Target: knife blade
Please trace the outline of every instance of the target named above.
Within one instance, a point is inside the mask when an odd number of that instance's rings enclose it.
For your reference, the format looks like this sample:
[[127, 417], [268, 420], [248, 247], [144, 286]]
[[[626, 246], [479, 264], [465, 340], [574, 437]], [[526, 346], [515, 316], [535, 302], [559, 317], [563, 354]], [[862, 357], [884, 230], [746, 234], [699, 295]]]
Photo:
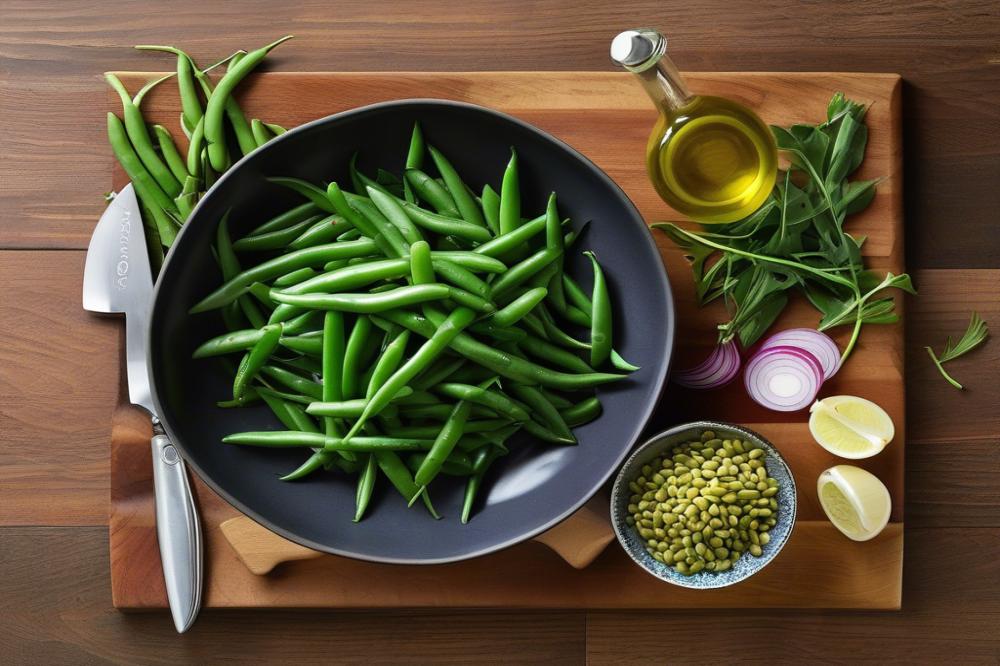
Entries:
[[178, 632], [183, 633], [193, 624], [201, 604], [203, 555], [200, 523], [183, 460], [160, 426], [152, 398], [147, 363], [147, 329], [152, 302], [153, 284], [140, 210], [133, 187], [130, 183], [113, 198], [95, 228], [86, 257], [83, 285], [83, 307], [92, 313], [125, 314], [126, 366], [130, 402], [147, 410], [153, 419], [154, 435], [151, 442], [158, 541], [167, 595], [173, 621]]

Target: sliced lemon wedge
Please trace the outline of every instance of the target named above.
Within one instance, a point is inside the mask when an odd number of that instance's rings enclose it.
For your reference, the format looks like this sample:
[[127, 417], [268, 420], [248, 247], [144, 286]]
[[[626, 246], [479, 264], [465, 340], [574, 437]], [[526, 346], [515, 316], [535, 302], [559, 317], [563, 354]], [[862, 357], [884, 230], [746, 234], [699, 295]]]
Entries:
[[891, 512], [891, 498], [886, 487], [878, 477], [863, 469], [850, 465], [839, 465], [828, 469], [820, 474], [817, 484], [818, 495], [822, 508], [833, 525], [849, 538], [856, 541], [866, 541], [878, 535], [887, 525]]
[[849, 459], [861, 459], [873, 456], [881, 452], [894, 436], [894, 425], [888, 414], [878, 405], [868, 400], [853, 396], [832, 396], [814, 403], [810, 409], [809, 429], [816, 441], [826, 450], [838, 456]]

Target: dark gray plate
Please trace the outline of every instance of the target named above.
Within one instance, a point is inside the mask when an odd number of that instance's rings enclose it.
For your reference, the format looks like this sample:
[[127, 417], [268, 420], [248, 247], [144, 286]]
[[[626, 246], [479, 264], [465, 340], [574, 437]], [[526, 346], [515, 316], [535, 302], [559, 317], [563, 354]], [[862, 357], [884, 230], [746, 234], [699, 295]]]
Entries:
[[[277, 533], [312, 548], [367, 560], [398, 563], [441, 563], [486, 554], [530, 538], [567, 517], [598, 490], [636, 442], [662, 391], [673, 344], [673, 303], [661, 259], [641, 217], [622, 191], [591, 162], [558, 140], [510, 116], [476, 106], [436, 100], [404, 100], [360, 108], [310, 123], [291, 131], [243, 159], [219, 181], [197, 207], [168, 256], [155, 291], [150, 334], [150, 370], [155, 401], [167, 432], [202, 479], [234, 506]], [[300, 201], [296, 195], [264, 181], [267, 176], [295, 176], [315, 182], [336, 180], [348, 188], [347, 161], [358, 150], [362, 170], [373, 175], [378, 166], [400, 173], [414, 120], [421, 123], [428, 141], [444, 152], [476, 191], [488, 182], [497, 190], [512, 145], [520, 155], [524, 211], [542, 212], [548, 192], [558, 191], [560, 211], [579, 223], [593, 221], [569, 261], [569, 270], [589, 287], [591, 270], [578, 250], [594, 248], [606, 270], [615, 304], [617, 349], [642, 368], [628, 380], [599, 389], [605, 414], [577, 431], [578, 447], [537, 446], [526, 438], [513, 444], [511, 454], [493, 466], [470, 524], [459, 523], [462, 484], [449, 479], [434, 482], [431, 496], [444, 518], [436, 522], [419, 506], [407, 510], [404, 501], [381, 478], [365, 521], [354, 525], [354, 480], [339, 473], [319, 473], [301, 482], [285, 483], [276, 478], [304, 461], [304, 451], [250, 449], [220, 444], [221, 436], [237, 431], [281, 428], [265, 407], [223, 410], [214, 406], [231, 391], [231, 378], [213, 361], [191, 361], [191, 352], [200, 342], [223, 331], [218, 314], [188, 315], [187, 309], [221, 282], [210, 250], [219, 218], [231, 207], [230, 228], [234, 238]]]

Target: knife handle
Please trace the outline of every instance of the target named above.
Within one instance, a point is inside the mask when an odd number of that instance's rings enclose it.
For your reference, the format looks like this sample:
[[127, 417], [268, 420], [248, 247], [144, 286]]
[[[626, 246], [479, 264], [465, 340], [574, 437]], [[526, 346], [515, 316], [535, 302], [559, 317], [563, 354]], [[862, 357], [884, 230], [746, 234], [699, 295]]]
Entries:
[[183, 460], [166, 435], [158, 434], [151, 439], [156, 517], [156, 530], [166, 590], [172, 617], [177, 631], [182, 634], [192, 625], [199, 611], [201, 598], [203, 557], [201, 527]]

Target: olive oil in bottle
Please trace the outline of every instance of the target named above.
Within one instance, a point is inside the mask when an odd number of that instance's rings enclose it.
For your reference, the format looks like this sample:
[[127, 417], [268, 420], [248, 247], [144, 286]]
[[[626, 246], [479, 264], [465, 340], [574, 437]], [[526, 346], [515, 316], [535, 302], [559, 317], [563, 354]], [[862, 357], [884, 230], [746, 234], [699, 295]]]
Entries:
[[734, 221], [747, 216], [763, 204], [773, 188], [777, 172], [777, 148], [770, 130], [754, 112], [732, 101], [721, 97], [691, 95], [666, 52], [666, 38], [655, 30], [641, 29], [622, 32], [612, 41], [611, 56], [615, 62], [637, 75], [659, 111], [659, 117], [647, 144], [646, 163], [649, 176], [659, 195], [676, 211], [701, 223], [721, 223]]

